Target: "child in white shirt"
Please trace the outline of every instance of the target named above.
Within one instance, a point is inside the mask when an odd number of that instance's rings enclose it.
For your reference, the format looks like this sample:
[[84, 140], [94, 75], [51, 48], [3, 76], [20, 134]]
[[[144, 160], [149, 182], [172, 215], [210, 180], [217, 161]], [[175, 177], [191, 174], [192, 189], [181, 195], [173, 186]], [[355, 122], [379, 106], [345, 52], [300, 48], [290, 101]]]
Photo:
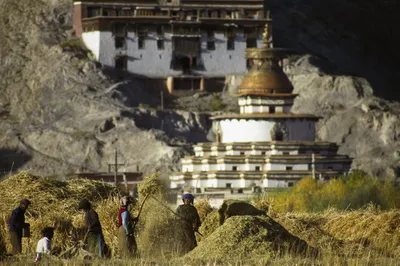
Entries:
[[40, 258], [41, 260], [43, 254], [50, 254], [51, 252], [51, 241], [53, 237], [54, 233], [54, 228], [50, 227], [47, 227], [42, 230], [42, 237], [38, 242], [36, 251], [37, 255], [35, 261], [36, 262], [40, 261]]

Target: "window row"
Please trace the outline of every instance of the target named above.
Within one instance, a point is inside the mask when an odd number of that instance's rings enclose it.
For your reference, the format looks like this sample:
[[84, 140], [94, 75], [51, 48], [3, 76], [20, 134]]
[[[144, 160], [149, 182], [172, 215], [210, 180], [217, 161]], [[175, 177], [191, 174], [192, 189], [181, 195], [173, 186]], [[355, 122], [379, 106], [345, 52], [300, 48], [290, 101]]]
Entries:
[[[126, 42], [127, 38], [126, 37], [122, 37], [116, 36], [115, 39], [115, 48], [120, 49], [125, 49], [126, 47]], [[227, 50], [235, 50], [235, 39], [231, 38], [227, 38], [227, 45], [226, 43]], [[256, 48], [257, 46], [257, 40], [255, 39], [248, 39], [246, 42], [246, 48]], [[138, 49], [145, 49], [145, 39], [147, 39], [143, 36], [139, 36], [138, 39]], [[207, 50], [216, 50], [215, 41], [207, 41]], [[164, 48], [164, 39], [158, 39], [157, 42], [157, 49], [159, 50], [163, 50]]]

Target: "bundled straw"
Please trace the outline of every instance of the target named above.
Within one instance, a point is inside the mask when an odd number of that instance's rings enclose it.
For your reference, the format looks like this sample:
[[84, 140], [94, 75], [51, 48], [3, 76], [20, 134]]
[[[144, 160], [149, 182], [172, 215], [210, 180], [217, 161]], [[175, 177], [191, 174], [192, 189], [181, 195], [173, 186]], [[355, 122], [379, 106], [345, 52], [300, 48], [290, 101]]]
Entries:
[[201, 222], [203, 222], [209, 213], [211, 213], [213, 210], [210, 204], [209, 205], [209, 200], [206, 198], [195, 199], [195, 206], [197, 210], [200, 217]]
[[[77, 240], [82, 239], [83, 216], [77, 209], [77, 205], [81, 199], [86, 198], [91, 201], [95, 206], [100, 203], [103, 199], [107, 199], [110, 195], [117, 194], [117, 191], [112, 187], [100, 182], [91, 181], [86, 179], [76, 179], [64, 181], [37, 177], [25, 172], [22, 172], [5, 180], [0, 183], [0, 213], [2, 214], [0, 228], [0, 238], [7, 239], [6, 244], [9, 249], [11, 244], [8, 241], [6, 220], [8, 220], [13, 209], [19, 205], [19, 201], [23, 198], [30, 199], [32, 203], [26, 213], [26, 222], [30, 223], [31, 227], [31, 239], [35, 242], [41, 238], [40, 231], [44, 227], [56, 225], [55, 236], [53, 242], [53, 247], [57, 250], [64, 250], [76, 244]], [[28, 240], [24, 239], [23, 246], [23, 251], [33, 251], [35, 245], [27, 245]], [[107, 230], [110, 217], [101, 217], [102, 224]], [[106, 230], [105, 235], [106, 239], [113, 239], [108, 236]]]

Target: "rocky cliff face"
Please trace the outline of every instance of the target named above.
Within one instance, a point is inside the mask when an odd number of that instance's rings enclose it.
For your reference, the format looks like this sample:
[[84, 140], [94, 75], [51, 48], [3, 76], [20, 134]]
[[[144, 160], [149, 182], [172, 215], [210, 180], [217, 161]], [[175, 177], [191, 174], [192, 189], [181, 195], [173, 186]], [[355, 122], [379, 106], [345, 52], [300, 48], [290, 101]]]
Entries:
[[8, 171], [22, 167], [42, 175], [72, 173], [80, 169], [92, 171], [106, 171], [109, 163], [114, 163], [114, 150], [118, 149], [120, 161], [126, 165], [123, 169], [127, 171], [135, 171], [137, 165], [146, 172], [175, 169], [177, 161], [187, 149], [189, 142], [205, 141], [209, 126], [206, 115], [189, 112], [158, 111], [150, 109], [134, 108], [139, 102], [150, 103], [155, 97], [137, 89], [134, 81], [117, 82], [104, 74], [100, 66], [90, 60], [76, 41], [68, 41], [71, 31], [71, 1], [9, 1], [1, 0], [0, 31], [0, 60], [1, 64], [0, 73], [0, 167]]
[[[101, 66], [91, 61], [76, 40], [72, 40], [72, 6], [70, 0], [0, 0], [0, 168], [7, 170], [24, 168], [43, 175], [72, 173], [82, 168], [92, 171], [106, 171], [113, 158], [115, 149], [119, 150], [121, 162], [126, 164], [125, 171], [136, 170], [136, 165], [146, 172], [176, 169], [178, 160], [182, 155], [187, 153], [191, 142], [206, 141], [209, 128], [208, 115], [194, 112], [199, 109], [208, 111], [214, 96], [200, 94], [194, 97], [177, 101], [177, 106], [186, 107], [191, 111], [163, 111], [150, 108], [137, 108], [140, 103], [150, 106], [159, 106], [158, 96], [142, 88], [133, 80], [117, 80], [111, 75], [105, 75]], [[364, 69], [379, 69], [391, 77], [398, 71], [393, 67], [388, 72], [390, 57], [380, 60], [377, 52], [365, 58], [356, 51], [358, 46], [365, 43], [368, 51], [373, 51], [375, 46], [366, 41], [367, 35], [358, 35], [362, 27], [355, 18], [354, 27], [342, 25], [344, 18], [329, 12], [333, 8], [309, 1], [272, 1], [275, 21], [275, 38], [289, 48], [297, 48], [301, 52], [311, 51], [321, 57], [303, 57], [290, 68], [291, 77], [299, 96], [293, 109], [297, 112], [315, 113], [324, 117], [318, 125], [319, 136], [322, 140], [333, 141], [341, 145], [340, 151], [356, 158], [354, 166], [381, 176], [395, 176], [399, 166], [399, 148], [397, 142], [399, 136], [398, 105], [374, 97], [373, 93], [380, 93], [385, 84], [371, 87], [365, 79], [336, 75], [340, 72], [353, 73], [361, 67], [360, 74], [367, 73]], [[236, 109], [235, 100], [226, 93], [221, 96], [222, 101], [229, 105], [230, 110]], [[227, 78], [227, 90], [234, 90], [241, 78]], [[395, 44], [385, 43], [386, 51], [394, 50]], [[345, 32], [350, 40], [344, 41], [338, 36]], [[379, 78], [386, 79], [378, 72], [373, 74]], [[337, 5], [348, 5], [343, 1], [336, 1]], [[317, 21], [314, 17], [318, 14], [323, 14]], [[365, 3], [358, 4], [361, 10]], [[318, 12], [311, 11], [318, 7]]]
[[400, 8], [400, 2], [396, 0], [386, 0], [382, 1], [370, 0], [328, 0], [324, 1], [314, 0], [269, 0], [272, 16], [274, 20], [274, 38], [275, 44], [281, 47], [291, 48], [302, 54], [312, 54], [330, 62], [330, 69], [324, 69], [328, 74], [357, 76], [365, 78], [372, 86], [375, 95], [391, 100], [400, 100], [400, 93], [397, 89], [398, 77], [400, 73], [398, 47], [400, 43], [400, 32], [397, 28], [398, 20], [396, 13]]

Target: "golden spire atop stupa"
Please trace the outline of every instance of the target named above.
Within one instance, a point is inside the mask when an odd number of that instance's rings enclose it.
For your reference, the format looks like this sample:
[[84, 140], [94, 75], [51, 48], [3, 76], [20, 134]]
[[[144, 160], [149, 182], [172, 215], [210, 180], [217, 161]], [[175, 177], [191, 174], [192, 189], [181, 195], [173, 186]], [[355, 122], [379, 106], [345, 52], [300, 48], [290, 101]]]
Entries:
[[[251, 95], [262, 95], [266, 96], [281, 95], [290, 95], [293, 90], [293, 85], [283, 71], [281, 65], [279, 65], [280, 60], [285, 56], [285, 49], [273, 48], [272, 41], [272, 24], [270, 20], [265, 25], [263, 34], [262, 35], [263, 39], [262, 40], [263, 47], [257, 48], [248, 48], [246, 51], [248, 60], [252, 61], [253, 66], [244, 79], [238, 89], [238, 96]], [[269, 10], [266, 16], [269, 18]]]
[[263, 37], [262, 43], [264, 44], [264, 48], [270, 48], [272, 43], [272, 28], [270, 23], [266, 23], [268, 24], [265, 24], [264, 31], [262, 35]]

